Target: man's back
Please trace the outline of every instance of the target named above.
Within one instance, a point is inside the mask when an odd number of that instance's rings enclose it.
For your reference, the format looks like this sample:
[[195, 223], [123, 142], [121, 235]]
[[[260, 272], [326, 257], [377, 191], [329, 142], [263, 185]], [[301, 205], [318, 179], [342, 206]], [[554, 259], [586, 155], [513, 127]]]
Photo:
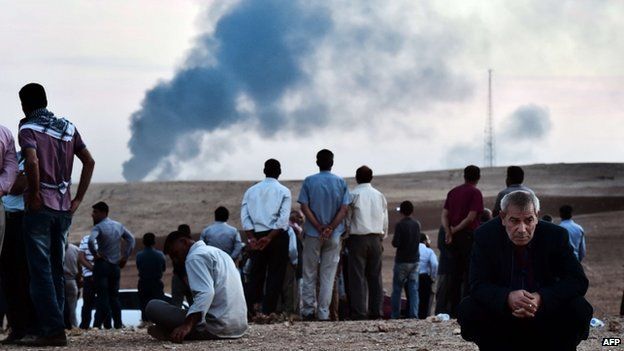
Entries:
[[64, 265], [64, 274], [66, 279], [76, 279], [79, 271], [78, 261], [78, 257], [80, 250], [78, 247], [71, 243], [69, 243], [65, 252]]
[[[89, 246], [91, 251], [97, 251], [97, 253], [109, 262], [114, 264], [119, 263], [121, 256], [121, 240], [123, 239], [127, 241], [125, 252], [125, 257], [128, 257], [134, 246], [135, 241], [131, 233], [120, 223], [109, 218], [106, 218], [94, 226], [89, 241]], [[92, 241], [97, 243], [97, 249], [91, 245]]]
[[[483, 211], [483, 198], [480, 190], [474, 185], [467, 183], [461, 185], [454, 188], [448, 193], [444, 206], [448, 213], [449, 222], [450, 226], [456, 226], [466, 218], [469, 212], [474, 211], [478, 214]], [[474, 230], [479, 226], [478, 215], [473, 222], [468, 225], [467, 229]]]
[[267, 230], [271, 230], [277, 228], [287, 229], [288, 225], [287, 219], [290, 208], [291, 197], [290, 190], [279, 183], [277, 179], [271, 178], [266, 179], [254, 185], [247, 190], [243, 197], [241, 212], [241, 220], [244, 230], [254, 230], [258, 231]]
[[[22, 149], [35, 148], [38, 161], [41, 186], [40, 191], [45, 206], [55, 210], [64, 211], [69, 210], [71, 203], [70, 189], [74, 155], [86, 148], [86, 146], [77, 130], [71, 123], [63, 119], [57, 118], [50, 112], [45, 109], [41, 109], [34, 112], [20, 123], [19, 142]], [[43, 127], [43, 123], [49, 123], [50, 128]]]
[[571, 219], [566, 220], [562, 220], [559, 225], [567, 230], [569, 237], [569, 241], [572, 248], [576, 257], [581, 261], [585, 255], [585, 251], [584, 232], [583, 228]]
[[400, 263], [414, 263], [419, 261], [420, 223], [410, 218], [404, 218], [396, 224], [392, 245], [397, 248], [395, 259], [395, 262]]
[[165, 272], [166, 263], [164, 255], [162, 252], [151, 247], [145, 247], [142, 251], [138, 252], [136, 258], [136, 264], [139, 274], [139, 279], [152, 280], [161, 280], [164, 270]]
[[225, 338], [241, 337], [247, 329], [247, 309], [240, 275], [233, 261], [226, 253], [219, 249], [206, 245], [203, 241], [198, 241], [192, 246], [186, 259], [185, 265], [188, 276], [189, 285], [194, 295], [194, 303], [190, 308], [188, 314], [200, 312], [206, 321], [206, 328], [211, 334]]
[[387, 202], [385, 196], [369, 183], [357, 185], [350, 193], [352, 199], [350, 207], [352, 212], [350, 218], [350, 233], [355, 234], [370, 234], [370, 233], [387, 235], [388, 231], [388, 225]]
[[217, 221], [203, 230], [201, 234], [200, 239], [210, 246], [216, 247], [224, 251], [235, 259], [240, 255], [241, 247], [240, 234], [236, 228], [224, 222]]
[[[304, 180], [298, 200], [299, 203], [308, 205], [311, 210], [320, 222], [324, 224], [329, 224], [339, 210], [342, 205], [348, 205], [351, 200], [349, 196], [348, 188], [344, 179], [328, 171], [323, 171], [308, 177]], [[319, 236], [318, 230], [307, 220], [304, 224], [305, 233], [311, 236]], [[333, 233], [340, 233], [344, 232], [344, 223], [341, 222], [335, 229]]]

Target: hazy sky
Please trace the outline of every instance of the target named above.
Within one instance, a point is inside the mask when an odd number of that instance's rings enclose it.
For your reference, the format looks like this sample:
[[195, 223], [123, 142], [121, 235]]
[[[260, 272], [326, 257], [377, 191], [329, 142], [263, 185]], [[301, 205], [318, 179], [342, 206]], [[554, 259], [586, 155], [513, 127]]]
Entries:
[[[335, 172], [350, 177], [358, 166], [366, 163], [378, 174], [456, 167], [483, 162], [483, 135], [487, 97], [487, 69], [494, 69], [494, 109], [496, 140], [496, 164], [552, 162], [624, 161], [624, 107], [624, 41], [623, 2], [618, 0], [450, 1], [325, 1], [316, 3], [272, 0], [251, 2], [217, 1], [0, 1], [0, 122], [15, 132], [21, 113], [17, 92], [26, 82], [41, 82], [48, 90], [49, 109], [74, 121], [96, 159], [95, 182], [123, 182], [123, 164], [133, 157], [127, 142], [149, 146], [137, 149], [129, 167], [146, 179], [260, 179], [263, 160], [272, 156], [282, 161], [283, 178], [301, 178], [315, 171], [314, 155], [321, 147], [331, 148], [336, 155]], [[231, 100], [235, 113], [215, 117], [213, 107]], [[133, 140], [130, 126], [133, 113], [141, 122]], [[191, 107], [200, 111], [186, 116]], [[272, 36], [264, 42], [265, 29]], [[156, 91], [146, 100], [146, 91]], [[182, 101], [192, 106], [174, 106]]]

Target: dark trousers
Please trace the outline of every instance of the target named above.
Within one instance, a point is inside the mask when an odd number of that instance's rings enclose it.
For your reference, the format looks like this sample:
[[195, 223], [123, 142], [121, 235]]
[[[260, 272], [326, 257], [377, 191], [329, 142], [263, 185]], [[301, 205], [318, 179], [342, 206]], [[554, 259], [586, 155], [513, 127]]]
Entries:
[[[251, 252], [251, 261], [250, 280], [246, 288], [246, 299], [248, 307], [248, 313], [254, 315], [254, 303], [259, 300], [258, 295], [263, 291], [262, 308], [262, 313], [269, 314], [276, 311], [278, 299], [280, 294], [288, 261], [288, 250], [289, 238], [287, 232], [282, 231], [261, 251], [256, 250]], [[266, 232], [257, 232], [253, 235], [258, 239], [270, 234], [267, 230]]]
[[6, 222], [4, 240], [2, 251], [0, 255], [0, 283], [7, 303], [6, 316], [13, 335], [19, 338], [29, 333], [34, 333], [33, 329], [36, 319], [35, 311], [30, 297], [29, 288], [29, 282], [28, 263], [25, 254], [25, 247], [22, 227], [24, 212], [20, 212], [6, 213]]
[[351, 235], [347, 240], [347, 245], [349, 253], [348, 266], [349, 284], [348, 284], [350, 303], [350, 318], [355, 320], [368, 318], [373, 319], [381, 318], [381, 312], [383, 293], [381, 272], [382, 264], [382, 251], [381, 236], [378, 234], [370, 234], [368, 235]]
[[539, 311], [534, 319], [519, 319], [512, 316], [510, 312], [503, 316], [498, 315], [491, 312], [471, 297], [467, 297], [461, 303], [458, 309], [458, 321], [461, 327], [461, 335], [465, 340], [475, 342], [482, 351], [493, 350], [575, 350], [580, 341], [587, 339], [589, 332], [589, 323], [592, 317], [593, 309], [589, 303], [582, 297], [578, 297], [561, 305], [555, 310], [547, 312]]
[[451, 310], [450, 297], [450, 282], [451, 278], [450, 274], [438, 274], [437, 279], [435, 303], [435, 308], [434, 312], [436, 315], [441, 313], [450, 315]]
[[122, 328], [121, 309], [119, 299], [120, 270], [119, 265], [111, 263], [103, 259], [98, 259], [95, 261], [93, 275], [96, 288], [96, 310], [94, 326], [99, 327], [103, 324], [104, 328], [110, 328], [110, 320], [112, 317], [113, 323], [115, 328]]
[[93, 274], [91, 276], [83, 278], [83, 304], [81, 312], [81, 317], [80, 328], [85, 329], [89, 329], [91, 324], [92, 311], [95, 307], [96, 299], [96, 291]]
[[139, 279], [138, 284], [138, 295], [140, 304], [141, 312], [141, 317], [142, 321], [149, 321], [145, 314], [145, 309], [149, 301], [153, 299], [160, 300], [164, 300], [164, 285], [160, 279]]
[[450, 316], [454, 319], [457, 315], [457, 308], [463, 297], [467, 296], [468, 292], [468, 275], [470, 259], [470, 255], [473, 241], [473, 235], [472, 231], [465, 230], [453, 235], [453, 241], [449, 248], [452, 252], [453, 258], [453, 267], [450, 276], [449, 287], [450, 309]]
[[433, 282], [429, 274], [419, 274], [419, 288], [418, 292], [419, 294], [419, 298], [418, 319], [425, 319], [429, 315], [430, 307], [430, 301], [432, 290], [432, 284]]
[[37, 335], [44, 336], [57, 335], [64, 332], [65, 325], [63, 315], [65, 299], [65, 286], [63, 264], [66, 236], [72, 221], [71, 213], [64, 211], [57, 211], [45, 207], [36, 211], [26, 211], [23, 224], [26, 253], [29, 268], [30, 284], [30, 294], [37, 317]]

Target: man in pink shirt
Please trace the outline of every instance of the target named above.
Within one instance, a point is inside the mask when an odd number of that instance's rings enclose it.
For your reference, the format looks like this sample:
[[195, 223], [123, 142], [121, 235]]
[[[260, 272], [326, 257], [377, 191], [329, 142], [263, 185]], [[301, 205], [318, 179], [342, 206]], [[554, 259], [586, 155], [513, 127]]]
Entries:
[[450, 299], [451, 316], [455, 317], [457, 308], [462, 297], [468, 294], [468, 269], [473, 238], [473, 233], [480, 224], [479, 214], [484, 211], [483, 198], [480, 190], [476, 187], [480, 179], [480, 170], [478, 166], [470, 165], [464, 169], [464, 183], [452, 189], [447, 195], [441, 217], [442, 225], [446, 234], [445, 243], [451, 253], [453, 262], [451, 271], [449, 299]]
[[[30, 335], [19, 340], [18, 344], [30, 346], [67, 346], [63, 317], [64, 296], [63, 258], [66, 236], [72, 220], [72, 216], [82, 201], [90, 183], [95, 163], [75, 126], [66, 119], [57, 117], [47, 109], [47, 97], [43, 87], [35, 83], [29, 83], [20, 90], [19, 95], [25, 118], [20, 121], [18, 138], [25, 161], [25, 171], [27, 178], [27, 188], [25, 194], [25, 207], [24, 228], [26, 255], [29, 265], [31, 296], [37, 316], [36, 335]], [[74, 155], [78, 157], [83, 165], [77, 192], [72, 200], [70, 189]]]

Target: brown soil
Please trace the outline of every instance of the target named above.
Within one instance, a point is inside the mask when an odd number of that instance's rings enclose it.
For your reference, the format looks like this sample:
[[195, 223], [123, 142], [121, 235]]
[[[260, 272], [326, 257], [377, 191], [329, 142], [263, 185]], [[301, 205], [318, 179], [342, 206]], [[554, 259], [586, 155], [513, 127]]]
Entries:
[[[459, 326], [454, 320], [445, 322], [435, 323], [430, 321], [406, 320], [388, 321], [315, 322], [289, 322], [267, 325], [251, 325], [245, 336], [236, 340], [225, 340], [194, 342], [179, 344], [158, 341], [147, 335], [145, 329], [126, 329], [119, 331], [106, 331], [94, 330], [83, 333], [78, 331], [72, 334], [69, 339], [70, 346], [63, 350], [88, 350], [101, 351], [108, 350], [115, 351], [120, 349], [131, 350], [203, 350], [207, 349], [230, 350], [391, 350], [406, 349], [420, 351], [449, 350], [459, 351], [478, 350], [475, 344], [464, 341], [458, 333]], [[602, 328], [592, 328], [589, 339], [579, 344], [578, 351], [608, 350], [601, 346], [604, 337], [624, 337], [622, 326], [624, 319], [613, 317], [606, 321], [607, 325]], [[0, 349], [10, 349], [1, 345]]]

